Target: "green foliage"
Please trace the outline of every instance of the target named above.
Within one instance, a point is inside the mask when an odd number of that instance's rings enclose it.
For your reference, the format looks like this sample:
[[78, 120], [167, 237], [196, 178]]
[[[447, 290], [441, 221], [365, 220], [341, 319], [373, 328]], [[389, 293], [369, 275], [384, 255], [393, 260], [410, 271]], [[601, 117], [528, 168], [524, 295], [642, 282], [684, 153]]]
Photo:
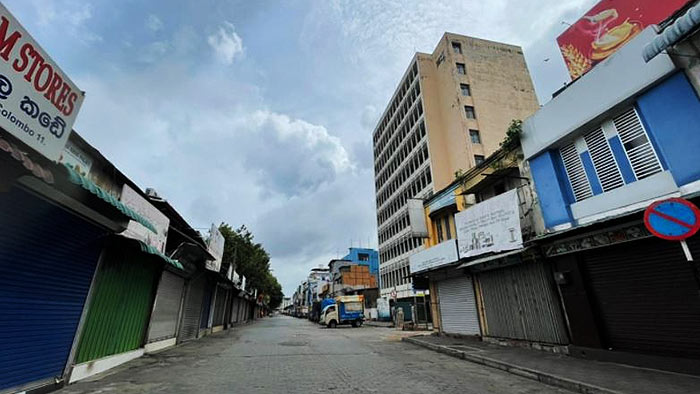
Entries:
[[522, 131], [522, 120], [513, 119], [506, 132], [506, 135], [504, 139], [500, 144], [501, 149], [508, 151], [518, 148], [520, 145], [520, 138]]
[[263, 294], [269, 297], [269, 306], [273, 309], [280, 305], [283, 298], [282, 288], [277, 279], [270, 271], [270, 260], [269, 255], [261, 244], [254, 242], [254, 238], [252, 234], [244, 225], [235, 230], [229, 224], [223, 223], [218, 228], [226, 240], [222, 262], [224, 264], [232, 264], [238, 273], [246, 277], [246, 288], [258, 288], [258, 294]]

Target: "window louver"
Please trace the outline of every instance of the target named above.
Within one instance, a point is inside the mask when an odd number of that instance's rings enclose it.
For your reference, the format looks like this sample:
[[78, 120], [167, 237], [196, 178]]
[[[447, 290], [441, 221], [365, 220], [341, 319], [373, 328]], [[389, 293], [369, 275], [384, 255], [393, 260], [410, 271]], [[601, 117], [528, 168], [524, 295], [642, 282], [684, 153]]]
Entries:
[[572, 143], [561, 148], [560, 151], [564, 164], [565, 169], [575, 196], [576, 201], [580, 201], [593, 195], [580, 158], [574, 144]]
[[662, 167], [641, 123], [640, 119], [634, 108], [631, 108], [612, 120], [616, 128], [635, 175], [637, 179], [642, 179], [662, 171]]
[[624, 185], [624, 182], [616, 162], [602, 128], [600, 127], [585, 135], [584, 139], [587, 145], [597, 174], [603, 190], [605, 192], [615, 189]]

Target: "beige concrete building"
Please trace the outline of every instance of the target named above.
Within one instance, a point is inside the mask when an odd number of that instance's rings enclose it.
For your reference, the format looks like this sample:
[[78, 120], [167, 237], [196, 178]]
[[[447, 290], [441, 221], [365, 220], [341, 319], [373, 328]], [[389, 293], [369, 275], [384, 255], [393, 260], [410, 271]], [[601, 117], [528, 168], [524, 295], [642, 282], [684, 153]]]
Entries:
[[381, 296], [402, 298], [412, 296], [409, 274], [408, 256], [423, 248], [423, 235], [411, 230], [408, 212], [408, 199], [425, 198], [449, 185], [455, 179], [455, 172], [471, 168], [498, 149], [512, 119], [525, 119], [539, 108], [521, 47], [449, 33], [445, 33], [432, 54], [416, 53], [376, 127], [373, 134], [376, 198], [380, 260]]

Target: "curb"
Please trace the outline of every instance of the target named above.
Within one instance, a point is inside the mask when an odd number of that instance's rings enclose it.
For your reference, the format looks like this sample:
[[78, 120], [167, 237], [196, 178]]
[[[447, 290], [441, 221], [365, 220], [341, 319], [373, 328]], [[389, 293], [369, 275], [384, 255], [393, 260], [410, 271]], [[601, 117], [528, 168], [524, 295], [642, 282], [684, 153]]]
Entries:
[[570, 379], [544, 372], [528, 368], [486, 357], [475, 355], [462, 351], [420, 340], [415, 337], [405, 337], [401, 340], [406, 342], [457, 358], [494, 368], [525, 378], [538, 381], [548, 385], [584, 394], [622, 394], [621, 392], [604, 388], [594, 385]]

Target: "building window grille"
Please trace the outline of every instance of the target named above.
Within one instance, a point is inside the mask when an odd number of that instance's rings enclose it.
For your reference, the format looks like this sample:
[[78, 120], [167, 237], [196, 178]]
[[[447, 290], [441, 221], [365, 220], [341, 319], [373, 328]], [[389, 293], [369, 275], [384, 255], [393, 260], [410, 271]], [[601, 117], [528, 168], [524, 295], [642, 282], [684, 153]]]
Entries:
[[601, 127], [599, 127], [586, 134], [583, 138], [588, 148], [592, 161], [603, 191], [606, 192], [623, 186], [624, 182], [606, 137]]
[[613, 118], [613, 123], [617, 131], [634, 173], [637, 179], [642, 179], [660, 172], [663, 170], [658, 157], [654, 149], [649, 140], [646, 132], [634, 107]]
[[573, 142], [559, 149], [568, 178], [577, 202], [592, 196], [592, 191], [585, 172], [582, 162]]

